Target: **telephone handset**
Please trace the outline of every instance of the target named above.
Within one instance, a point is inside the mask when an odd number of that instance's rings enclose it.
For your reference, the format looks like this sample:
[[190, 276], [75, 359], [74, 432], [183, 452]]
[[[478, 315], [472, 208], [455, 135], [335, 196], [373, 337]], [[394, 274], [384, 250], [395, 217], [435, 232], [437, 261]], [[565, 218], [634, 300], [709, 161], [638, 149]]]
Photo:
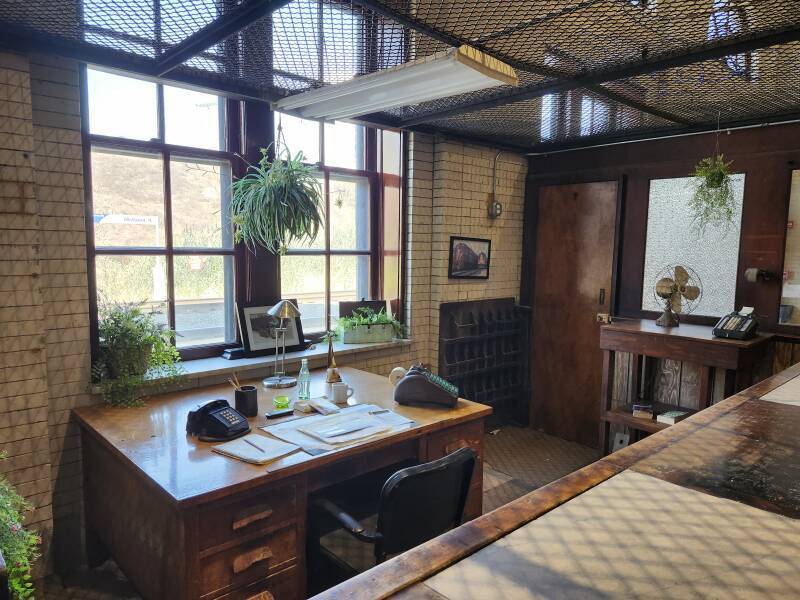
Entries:
[[432, 404], [452, 407], [456, 405], [459, 395], [458, 387], [441, 378], [422, 366], [412, 366], [405, 375], [396, 384], [394, 395], [394, 400], [400, 404]]
[[202, 441], [225, 441], [240, 437], [251, 430], [246, 417], [230, 406], [226, 399], [218, 399], [205, 404], [188, 413], [186, 428], [188, 434], [197, 436]]

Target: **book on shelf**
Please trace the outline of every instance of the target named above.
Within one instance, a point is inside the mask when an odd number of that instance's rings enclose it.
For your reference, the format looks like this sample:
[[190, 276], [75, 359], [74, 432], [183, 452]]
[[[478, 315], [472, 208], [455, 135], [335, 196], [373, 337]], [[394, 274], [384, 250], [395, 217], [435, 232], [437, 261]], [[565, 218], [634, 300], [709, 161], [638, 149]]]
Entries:
[[652, 420], [654, 415], [652, 405], [646, 404], [634, 404], [632, 407], [632, 412], [633, 416], [637, 418], [648, 419]]
[[668, 424], [672, 425], [690, 416], [688, 412], [686, 411], [673, 410], [662, 413], [657, 416], [657, 422]]

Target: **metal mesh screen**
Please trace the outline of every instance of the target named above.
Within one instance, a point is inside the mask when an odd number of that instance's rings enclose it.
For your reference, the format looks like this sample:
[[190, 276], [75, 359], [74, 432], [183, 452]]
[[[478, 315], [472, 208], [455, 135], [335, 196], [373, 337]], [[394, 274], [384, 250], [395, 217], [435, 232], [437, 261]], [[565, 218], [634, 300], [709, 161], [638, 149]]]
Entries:
[[[274, 13], [255, 19], [227, 37], [217, 36], [164, 77], [269, 100], [399, 65], [458, 44], [467, 43], [515, 66], [521, 83], [390, 110], [374, 118], [391, 125], [431, 127], [529, 148], [538, 144], [582, 142], [594, 138], [650, 131], [668, 131], [721, 121], [729, 123], [800, 114], [800, 0], [509, 0], [500, 2], [437, 0], [276, 0]], [[253, 7], [256, 0], [0, 0], [0, 45], [33, 47], [148, 75], [160, 75], [159, 64], [191, 36], [204, 35], [226, 19]], [[707, 54], [718, 48], [732, 51]]]

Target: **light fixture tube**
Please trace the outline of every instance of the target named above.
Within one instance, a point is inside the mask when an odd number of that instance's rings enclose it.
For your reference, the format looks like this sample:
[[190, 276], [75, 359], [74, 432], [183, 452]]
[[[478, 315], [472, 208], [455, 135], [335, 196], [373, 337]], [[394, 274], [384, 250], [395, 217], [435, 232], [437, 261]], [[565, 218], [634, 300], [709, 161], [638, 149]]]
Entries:
[[502, 85], [517, 85], [518, 80], [514, 68], [469, 46], [463, 45], [430, 56], [377, 72], [353, 78], [352, 80], [293, 95], [274, 103], [273, 109], [304, 118], [330, 120], [350, 118], [401, 106], [405, 106]]

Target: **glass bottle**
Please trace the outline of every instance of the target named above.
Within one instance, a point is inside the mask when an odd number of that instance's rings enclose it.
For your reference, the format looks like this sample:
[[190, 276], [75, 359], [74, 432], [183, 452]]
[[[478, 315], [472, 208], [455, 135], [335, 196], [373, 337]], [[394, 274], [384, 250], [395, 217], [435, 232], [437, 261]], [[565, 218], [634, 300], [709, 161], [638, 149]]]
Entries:
[[310, 400], [311, 396], [310, 392], [311, 382], [311, 377], [308, 364], [308, 359], [303, 358], [301, 362], [301, 366], [298, 378], [298, 384], [299, 388], [298, 393], [299, 400]]

